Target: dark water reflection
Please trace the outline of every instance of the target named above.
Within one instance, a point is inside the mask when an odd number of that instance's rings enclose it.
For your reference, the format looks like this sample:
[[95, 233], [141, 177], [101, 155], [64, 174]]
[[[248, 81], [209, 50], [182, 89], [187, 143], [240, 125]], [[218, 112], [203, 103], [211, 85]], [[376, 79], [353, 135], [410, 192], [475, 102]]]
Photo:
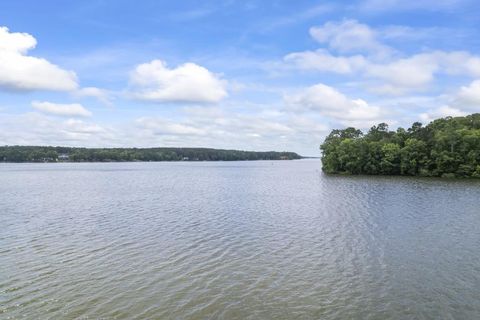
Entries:
[[322, 175], [318, 160], [275, 162], [56, 164], [1, 164], [0, 170], [0, 318], [45, 319], [410, 319], [480, 319], [480, 182], [406, 178], [370, 177], [333, 177]]

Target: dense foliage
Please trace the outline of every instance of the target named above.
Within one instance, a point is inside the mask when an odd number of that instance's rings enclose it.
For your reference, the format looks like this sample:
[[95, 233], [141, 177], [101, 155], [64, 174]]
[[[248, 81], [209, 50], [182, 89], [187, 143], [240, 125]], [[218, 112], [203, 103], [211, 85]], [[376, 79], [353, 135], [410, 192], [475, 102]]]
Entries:
[[464, 117], [449, 117], [436, 120], [425, 126], [417, 122], [408, 129], [399, 128], [395, 131], [389, 131], [387, 124], [383, 123], [373, 127], [364, 135], [361, 131], [351, 127], [343, 130], [333, 130], [321, 145], [323, 169], [326, 173], [364, 174], [375, 175], [412, 175], [443, 177], [480, 177], [480, 114], [474, 114]]
[[222, 161], [245, 160], [289, 160], [302, 158], [298, 154], [291, 152], [260, 152], [198, 148], [80, 148], [58, 147], [20, 146], [5, 146], [0, 148], [0, 161], [7, 162], [54, 162], [61, 161], [84, 162], [134, 161]]

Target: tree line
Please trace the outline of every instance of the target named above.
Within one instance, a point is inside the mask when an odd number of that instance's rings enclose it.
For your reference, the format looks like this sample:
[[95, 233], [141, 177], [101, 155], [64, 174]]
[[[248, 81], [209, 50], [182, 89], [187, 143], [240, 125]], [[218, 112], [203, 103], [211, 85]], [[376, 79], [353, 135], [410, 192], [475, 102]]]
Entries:
[[387, 124], [383, 123], [374, 126], [365, 134], [361, 131], [352, 127], [341, 130], [333, 130], [326, 138], [321, 146], [323, 171], [327, 173], [361, 174], [372, 175], [396, 175], [446, 177], [471, 177], [480, 178], [480, 113], [462, 117], [448, 117], [435, 120], [425, 126], [416, 121], [409, 129], [399, 128], [395, 131], [390, 131]]
[[298, 154], [291, 152], [261, 152], [199, 148], [80, 148], [40, 146], [0, 146], [0, 161], [7, 162], [98, 162], [145, 161], [225, 161], [248, 160], [291, 160], [302, 158]]

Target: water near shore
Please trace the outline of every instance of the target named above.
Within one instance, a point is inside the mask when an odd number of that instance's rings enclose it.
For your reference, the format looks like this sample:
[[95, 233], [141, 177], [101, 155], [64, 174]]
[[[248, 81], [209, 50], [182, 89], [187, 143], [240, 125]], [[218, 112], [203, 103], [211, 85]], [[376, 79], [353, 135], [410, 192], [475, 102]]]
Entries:
[[0, 164], [0, 319], [360, 319], [478, 319], [480, 315], [480, 182], [410, 178], [325, 176], [321, 173], [319, 160], [295, 161], [162, 163]]

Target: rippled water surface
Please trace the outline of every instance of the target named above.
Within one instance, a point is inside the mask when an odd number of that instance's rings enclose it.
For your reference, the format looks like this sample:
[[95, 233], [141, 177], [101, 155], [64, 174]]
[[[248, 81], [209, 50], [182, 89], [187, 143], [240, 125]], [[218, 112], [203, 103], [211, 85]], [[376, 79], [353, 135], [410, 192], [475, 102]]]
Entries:
[[297, 161], [165, 163], [0, 164], [0, 319], [327, 319], [480, 319], [480, 182], [406, 178], [325, 176], [320, 171], [320, 163], [316, 160]]

